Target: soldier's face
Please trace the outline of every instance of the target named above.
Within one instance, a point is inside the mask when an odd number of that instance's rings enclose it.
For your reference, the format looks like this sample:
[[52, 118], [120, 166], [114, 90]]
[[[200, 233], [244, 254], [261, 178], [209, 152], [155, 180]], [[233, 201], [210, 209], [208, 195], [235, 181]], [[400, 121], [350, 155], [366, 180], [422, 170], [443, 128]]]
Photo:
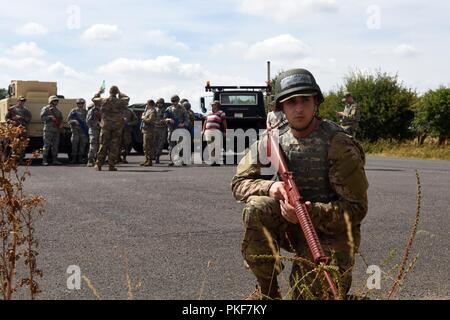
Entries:
[[19, 107], [23, 107], [25, 102], [26, 101], [20, 100], [17, 102], [17, 106]]
[[346, 96], [346, 103], [348, 104], [352, 104], [353, 102], [353, 97], [352, 96], [348, 96], [347, 98]]
[[294, 97], [282, 103], [282, 107], [285, 115], [292, 128], [299, 130], [303, 130], [307, 128], [311, 122], [315, 114], [316, 108], [316, 98], [313, 96], [297, 96], [299, 97]]

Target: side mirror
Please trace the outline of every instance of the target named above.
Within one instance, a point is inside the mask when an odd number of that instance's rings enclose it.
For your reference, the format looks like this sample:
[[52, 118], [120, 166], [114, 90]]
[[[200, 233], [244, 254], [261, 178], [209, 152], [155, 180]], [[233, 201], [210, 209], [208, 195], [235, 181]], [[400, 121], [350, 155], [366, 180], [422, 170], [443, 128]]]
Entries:
[[207, 110], [205, 104], [205, 99], [206, 98], [202, 97], [200, 99], [200, 104], [201, 110], [203, 113], [207, 113]]

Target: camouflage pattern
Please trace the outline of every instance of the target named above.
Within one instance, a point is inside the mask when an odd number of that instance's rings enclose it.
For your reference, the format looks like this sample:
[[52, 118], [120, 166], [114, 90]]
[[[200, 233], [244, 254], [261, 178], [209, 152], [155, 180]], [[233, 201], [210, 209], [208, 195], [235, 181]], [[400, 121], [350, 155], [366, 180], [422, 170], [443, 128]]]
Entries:
[[70, 126], [72, 135], [71, 136], [72, 151], [71, 155], [73, 160], [77, 159], [78, 156], [80, 159], [85, 157], [86, 149], [88, 142], [88, 138], [89, 138], [86, 134], [82, 129], [79, 122], [81, 119], [86, 125], [87, 111], [84, 107], [82, 108], [75, 108], [71, 110], [68, 116], [67, 121]]
[[346, 132], [354, 137], [355, 137], [358, 129], [360, 118], [360, 107], [355, 103], [351, 104], [346, 104], [345, 108], [343, 112], [344, 116], [342, 117], [341, 124], [343, 128]]
[[6, 122], [15, 126], [22, 126], [26, 129], [31, 121], [32, 115], [30, 111], [25, 107], [21, 108], [17, 106], [14, 106], [10, 108], [9, 107], [8, 111], [5, 116]]
[[124, 94], [119, 94], [119, 98], [113, 95], [107, 98], [101, 98], [100, 94], [96, 94], [92, 100], [95, 103], [100, 104], [101, 116], [101, 122], [100, 145], [97, 157], [97, 165], [101, 167], [104, 163], [108, 152], [108, 161], [110, 166], [113, 168], [118, 161], [120, 150], [120, 145], [124, 123], [123, 114], [129, 102], [130, 98]]
[[99, 107], [94, 106], [88, 111], [86, 121], [89, 128], [89, 145], [88, 162], [93, 164], [96, 160], [98, 151], [99, 151], [100, 140], [101, 124], [100, 126], [101, 120], [101, 111]]
[[63, 116], [60, 110], [56, 107], [49, 105], [42, 108], [40, 116], [43, 123], [44, 123], [43, 136], [44, 143], [43, 150], [43, 155], [44, 159], [48, 159], [49, 153], [51, 149], [52, 152], [52, 157], [55, 162], [57, 159], [60, 137], [60, 133], [63, 127]]
[[172, 134], [175, 130], [179, 128], [183, 128], [188, 129], [189, 125], [189, 115], [184, 107], [178, 104], [168, 107], [165, 113], [165, 118], [171, 120], [168, 126], [169, 128], [168, 139], [170, 160], [173, 164], [172, 153], [172, 149], [180, 142], [176, 141], [171, 141]]
[[135, 113], [131, 109], [127, 108], [126, 108], [123, 113], [124, 123], [125, 123], [124, 128], [122, 133], [121, 146], [120, 145], [121, 154], [125, 159], [127, 155], [128, 154], [128, 150], [130, 150], [132, 145], [132, 137], [133, 127], [137, 125], [139, 121]]
[[155, 110], [156, 111], [155, 118], [154, 142], [155, 150], [155, 155], [158, 156], [162, 155], [162, 151], [164, 147], [164, 146], [167, 142], [168, 130], [166, 122], [164, 117], [166, 109], [164, 106], [160, 107], [157, 106]]
[[[336, 124], [326, 121], [321, 121], [317, 129], [307, 137], [300, 139], [295, 138], [289, 129], [280, 132], [280, 145], [287, 156], [288, 168], [293, 171], [295, 180], [305, 200], [312, 202], [311, 217], [325, 252], [336, 259], [342, 279], [343, 292], [347, 293], [351, 285], [351, 275], [354, 262], [354, 252], [358, 250], [360, 242], [360, 225], [368, 210], [367, 190], [368, 184], [364, 169], [365, 155], [359, 144], [350, 136], [344, 133]], [[242, 251], [244, 258], [257, 279], [263, 293], [275, 291], [278, 285], [276, 277], [284, 267], [272, 261], [254, 258], [255, 255], [274, 255], [263, 231], [263, 227], [268, 231], [277, 250], [281, 248], [298, 256], [313, 261], [310, 252], [299, 226], [290, 223], [282, 217], [279, 202], [269, 197], [269, 191], [274, 181], [265, 180], [261, 174], [261, 163], [251, 164], [254, 148], [241, 161], [232, 182], [233, 195], [238, 201], [246, 203], [243, 214], [245, 230]], [[308, 263], [295, 263], [291, 272], [291, 285], [300, 286], [295, 282], [313, 268]], [[320, 298], [325, 294], [319, 282], [312, 283], [312, 278], [308, 276], [304, 280], [310, 284], [313, 295]], [[354, 242], [354, 250], [349, 244], [344, 214], [345, 212], [349, 214]], [[299, 299], [306, 298], [294, 290], [294, 297]], [[258, 149], [265, 153], [265, 143], [260, 143]]]
[[155, 153], [155, 137], [154, 133], [157, 114], [156, 108], [152, 107], [148, 107], [142, 117], [143, 128], [142, 128], [144, 147], [144, 153], [147, 161], [152, 161], [154, 157]]

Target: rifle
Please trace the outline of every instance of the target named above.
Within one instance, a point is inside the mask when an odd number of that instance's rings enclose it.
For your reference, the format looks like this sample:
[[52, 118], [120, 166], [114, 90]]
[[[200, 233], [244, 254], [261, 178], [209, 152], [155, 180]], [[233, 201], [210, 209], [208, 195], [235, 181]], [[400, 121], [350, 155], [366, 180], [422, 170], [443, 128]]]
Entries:
[[[310, 217], [309, 213], [304, 200], [294, 180], [292, 171], [289, 171], [286, 162], [285, 156], [280, 149], [280, 145], [276, 142], [274, 140], [272, 136], [272, 130], [268, 130], [267, 155], [271, 162], [278, 164], [277, 170], [279, 175], [285, 186], [288, 196], [288, 203], [295, 208], [295, 212], [311, 253], [315, 264], [318, 265], [322, 263], [326, 265], [330, 265], [331, 258], [326, 255], [323, 249]], [[325, 277], [329, 285], [335, 299], [340, 299], [335, 285], [328, 271], [324, 271]]]
[[81, 129], [86, 136], [89, 136], [89, 129], [86, 123], [81, 119], [80, 118], [76, 112], [72, 113], [70, 118], [72, 118], [78, 122], [80, 126]]

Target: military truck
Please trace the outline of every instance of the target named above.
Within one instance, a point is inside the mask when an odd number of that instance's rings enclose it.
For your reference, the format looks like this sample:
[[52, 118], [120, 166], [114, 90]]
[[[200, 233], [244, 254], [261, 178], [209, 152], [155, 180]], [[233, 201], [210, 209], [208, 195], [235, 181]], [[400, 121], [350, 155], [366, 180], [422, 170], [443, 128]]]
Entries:
[[[265, 94], [270, 92], [270, 86], [211, 86], [209, 80], [205, 88], [206, 92], [212, 92], [214, 101], [220, 101], [221, 105], [221, 109], [226, 115], [227, 124], [229, 129], [243, 129], [244, 131], [248, 129], [266, 129], [266, 123]], [[201, 104], [202, 112], [206, 113], [205, 99], [201, 97]]]
[[[25, 105], [30, 111], [32, 115], [32, 119], [28, 129], [28, 134], [30, 141], [27, 151], [29, 153], [43, 148], [43, 124], [40, 118], [40, 114], [42, 107], [48, 105], [48, 98], [53, 95], [57, 95], [60, 99], [58, 108], [62, 113], [65, 121], [71, 109], [76, 106], [76, 99], [65, 99], [64, 96], [58, 95], [56, 82], [27, 81], [17, 80], [12, 80], [7, 91], [9, 97], [0, 101], [0, 123], [6, 123], [5, 117], [9, 108], [16, 104], [17, 100], [20, 96], [24, 96], [27, 100]], [[70, 136], [71, 138], [70, 128], [68, 124], [64, 121], [64, 130], [61, 134], [59, 153], [66, 153], [70, 155], [71, 147]]]

